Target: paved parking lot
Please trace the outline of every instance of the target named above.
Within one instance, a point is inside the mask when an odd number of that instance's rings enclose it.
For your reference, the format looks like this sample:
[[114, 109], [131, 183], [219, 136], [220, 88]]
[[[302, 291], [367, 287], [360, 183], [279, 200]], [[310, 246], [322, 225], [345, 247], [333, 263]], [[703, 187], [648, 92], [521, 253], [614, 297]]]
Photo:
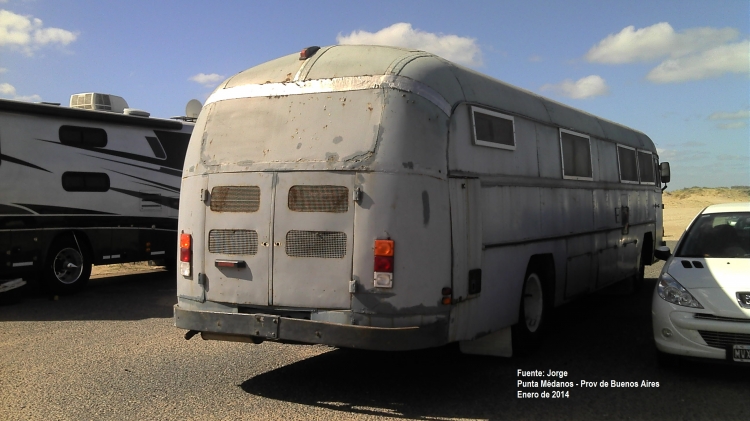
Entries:
[[[462, 356], [451, 346], [436, 350], [396, 353], [359, 352], [319, 346], [299, 346], [264, 343], [259, 345], [182, 339], [184, 332], [173, 327], [171, 317], [176, 292], [173, 278], [164, 271], [94, 279], [83, 293], [56, 299], [36, 292], [17, 304], [0, 306], [0, 420], [201, 419], [286, 419], [598, 419], [747, 419], [750, 415], [748, 369], [716, 364], [685, 364], [674, 371], [657, 368], [650, 335], [650, 296], [659, 267], [648, 268], [646, 285], [638, 294], [595, 294], [558, 309], [543, 349], [531, 357], [508, 359]], [[560, 398], [518, 398], [518, 393], [542, 390], [518, 386], [518, 370], [565, 371], [565, 381], [658, 383], [659, 387], [562, 387]]]

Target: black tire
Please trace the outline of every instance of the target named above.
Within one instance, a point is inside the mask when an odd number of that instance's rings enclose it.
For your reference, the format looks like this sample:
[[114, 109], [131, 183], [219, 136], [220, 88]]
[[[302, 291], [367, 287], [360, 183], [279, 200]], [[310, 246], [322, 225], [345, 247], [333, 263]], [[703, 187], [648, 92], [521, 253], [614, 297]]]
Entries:
[[84, 288], [88, 281], [90, 276], [92, 267], [90, 255], [82, 244], [80, 238], [77, 242], [72, 236], [58, 239], [54, 241], [50, 248], [44, 270], [43, 278], [47, 287], [50, 292], [64, 294], [76, 292]]
[[632, 290], [631, 294], [636, 295], [642, 291], [645, 283], [645, 260], [643, 256], [640, 256], [638, 260], [638, 272], [633, 276], [632, 285]]
[[549, 303], [551, 297], [547, 297], [547, 290], [545, 287], [544, 281], [539, 271], [530, 269], [526, 274], [522, 290], [519, 312], [519, 321], [511, 327], [512, 337], [512, 341], [513, 355], [529, 355], [539, 347], [547, 319], [550, 308]]

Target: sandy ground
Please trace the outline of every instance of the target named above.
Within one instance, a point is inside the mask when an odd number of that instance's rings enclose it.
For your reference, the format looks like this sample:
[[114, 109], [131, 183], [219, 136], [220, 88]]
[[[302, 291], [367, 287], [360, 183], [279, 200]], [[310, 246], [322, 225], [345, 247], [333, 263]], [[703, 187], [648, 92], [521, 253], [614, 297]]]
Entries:
[[[698, 212], [712, 204], [750, 201], [750, 195], [746, 189], [721, 189], [693, 188], [664, 193], [663, 199], [664, 205], [664, 220], [665, 240], [676, 241]], [[165, 269], [159, 266], [150, 266], [145, 262], [134, 263], [96, 266], [92, 268], [92, 278], [108, 276], [125, 273], [157, 271]]]
[[663, 213], [664, 221], [665, 240], [670, 240], [674, 241], [678, 240], [681, 235], [695, 216], [707, 206], [715, 204], [735, 202], [746, 202], [750, 201], [750, 196], [748, 190], [730, 189], [711, 189], [699, 188], [697, 189], [685, 189], [673, 192], [667, 192], [663, 195], [664, 211]]
[[103, 265], [93, 266], [91, 276], [92, 279], [116, 275], [120, 275], [124, 273], [145, 273], [165, 270], [164, 266], [149, 266], [147, 262], [137, 262], [135, 263], [131, 263], [107, 265]]

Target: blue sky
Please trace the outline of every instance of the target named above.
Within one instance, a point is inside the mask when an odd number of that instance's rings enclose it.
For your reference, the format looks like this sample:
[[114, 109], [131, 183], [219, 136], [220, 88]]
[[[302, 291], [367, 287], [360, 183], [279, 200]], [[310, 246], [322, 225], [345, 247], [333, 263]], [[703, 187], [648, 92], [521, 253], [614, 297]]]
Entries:
[[288, 1], [284, 2], [131, 0], [127, 1], [0, 0], [0, 98], [67, 103], [72, 93], [99, 92], [123, 96], [133, 108], [146, 110], [156, 117], [183, 115], [185, 105], [192, 97], [204, 101], [220, 81], [240, 71], [311, 45], [358, 43], [398, 45], [426, 50], [504, 81], [644, 132], [656, 143], [662, 161], [670, 161], [674, 178], [669, 187], [750, 185], [750, 4], [747, 0], [665, 1], [459, 1]]

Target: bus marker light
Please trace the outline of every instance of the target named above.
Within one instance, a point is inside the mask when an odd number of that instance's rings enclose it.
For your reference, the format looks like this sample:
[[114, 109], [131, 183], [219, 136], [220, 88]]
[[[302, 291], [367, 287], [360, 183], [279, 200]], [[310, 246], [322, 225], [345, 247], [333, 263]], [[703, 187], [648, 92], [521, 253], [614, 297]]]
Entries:
[[378, 288], [392, 288], [394, 265], [394, 240], [375, 240], [374, 249], [374, 286]]
[[375, 256], [394, 256], [394, 240], [375, 240], [375, 244], [374, 251]]
[[192, 245], [192, 238], [190, 234], [180, 233], [180, 273], [184, 276], [191, 276]]

